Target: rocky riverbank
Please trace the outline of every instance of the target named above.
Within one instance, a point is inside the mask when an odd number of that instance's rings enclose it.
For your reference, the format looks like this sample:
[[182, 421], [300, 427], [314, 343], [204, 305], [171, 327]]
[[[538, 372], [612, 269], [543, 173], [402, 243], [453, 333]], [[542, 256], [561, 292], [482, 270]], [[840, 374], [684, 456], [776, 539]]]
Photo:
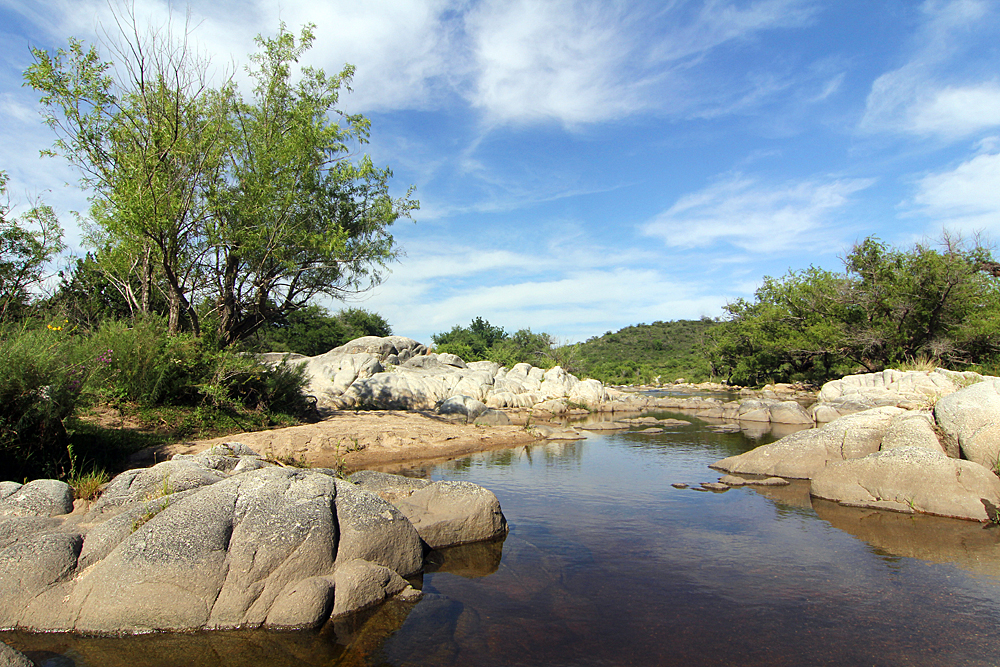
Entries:
[[888, 370], [881, 373], [850, 376], [824, 385], [810, 413], [820, 421], [828, 421], [819, 428], [802, 431], [745, 453], [717, 461], [712, 467], [734, 474], [775, 476], [810, 480], [810, 495], [845, 505], [1000, 523], [996, 508], [1000, 504], [1000, 378], [941, 370], [904, 372]]
[[131, 470], [114, 477], [96, 502], [73, 501], [71, 489], [59, 480], [36, 480], [27, 484], [0, 482], [0, 629], [118, 634], [205, 629], [266, 628], [307, 628], [378, 604], [389, 597], [415, 598], [420, 595], [405, 579], [421, 572], [428, 549], [502, 538], [508, 529], [496, 497], [486, 489], [466, 482], [432, 482], [364, 471], [344, 481], [333, 470], [291, 468], [265, 458], [243, 444], [218, 445], [196, 455], [180, 455], [149, 468]]

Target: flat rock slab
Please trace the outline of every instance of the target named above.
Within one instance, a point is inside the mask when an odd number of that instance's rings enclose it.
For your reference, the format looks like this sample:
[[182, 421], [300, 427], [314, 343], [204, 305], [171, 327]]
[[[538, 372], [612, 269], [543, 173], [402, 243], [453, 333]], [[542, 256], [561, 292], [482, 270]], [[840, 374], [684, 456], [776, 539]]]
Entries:
[[441, 416], [419, 412], [386, 410], [366, 411], [347, 410], [333, 413], [321, 422], [267, 431], [245, 433], [143, 450], [132, 459], [133, 464], [143, 465], [168, 459], [177, 454], [194, 454], [212, 445], [240, 441], [266, 457], [276, 458], [289, 457], [301, 458], [313, 465], [334, 468], [341, 466], [350, 471], [415, 460], [458, 456], [471, 453], [532, 443], [539, 438], [521, 427], [512, 425], [483, 426], [456, 423]]
[[812, 478], [832, 462], [861, 457], [878, 451], [883, 437], [888, 429], [893, 417], [904, 412], [900, 407], [882, 407], [843, 417], [820, 428], [803, 430], [745, 453], [718, 461], [710, 466], [727, 472], [787, 478], [808, 479]]
[[919, 447], [905, 447], [879, 452], [862, 458], [832, 463], [812, 479], [811, 492], [813, 496], [849, 505], [906, 512], [916, 512], [981, 521], [988, 519], [982, 499], [1000, 506], [1000, 478], [975, 462], [956, 459]]

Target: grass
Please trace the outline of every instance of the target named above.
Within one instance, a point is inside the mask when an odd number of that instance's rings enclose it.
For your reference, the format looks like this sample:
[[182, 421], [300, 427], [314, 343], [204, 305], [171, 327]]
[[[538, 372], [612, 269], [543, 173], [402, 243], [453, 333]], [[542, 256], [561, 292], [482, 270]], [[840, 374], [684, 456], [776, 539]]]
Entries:
[[103, 486], [110, 481], [110, 475], [103, 469], [98, 469], [84, 473], [74, 472], [67, 481], [73, 490], [75, 499], [94, 500], [100, 495]]

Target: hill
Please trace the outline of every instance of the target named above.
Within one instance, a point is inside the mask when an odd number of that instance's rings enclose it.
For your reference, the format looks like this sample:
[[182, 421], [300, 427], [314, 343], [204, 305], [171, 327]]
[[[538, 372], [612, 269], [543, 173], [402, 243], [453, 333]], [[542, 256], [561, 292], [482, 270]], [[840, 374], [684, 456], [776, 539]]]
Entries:
[[659, 376], [661, 382], [667, 383], [681, 377], [691, 381], [707, 380], [711, 375], [709, 361], [704, 349], [706, 331], [720, 323], [707, 317], [699, 320], [681, 320], [628, 326], [615, 333], [609, 332], [576, 345], [577, 365], [584, 375], [612, 384], [651, 383]]

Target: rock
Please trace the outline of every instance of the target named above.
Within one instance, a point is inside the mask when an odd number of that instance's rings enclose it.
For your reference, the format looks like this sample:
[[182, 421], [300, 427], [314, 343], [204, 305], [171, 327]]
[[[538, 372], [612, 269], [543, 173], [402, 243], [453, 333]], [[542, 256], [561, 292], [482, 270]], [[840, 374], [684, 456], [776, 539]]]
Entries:
[[743, 486], [748, 482], [745, 479], [737, 476], [730, 475], [726, 475], [719, 479], [719, 483], [732, 487], [736, 487]]
[[338, 567], [335, 577], [336, 600], [332, 610], [332, 618], [371, 607], [380, 603], [387, 597], [401, 592], [409, 586], [398, 574], [390, 569], [357, 558]]
[[816, 429], [803, 430], [745, 453], [718, 461], [711, 466], [728, 472], [807, 479], [812, 478], [830, 462], [861, 457], [877, 451], [893, 417], [904, 412], [900, 408], [884, 407], [846, 416]]
[[[0, 517], [9, 516], [55, 516], [70, 513], [73, 509], [73, 495], [72, 488], [64, 482], [51, 479], [38, 479], [23, 485], [18, 485], [12, 492], [0, 499]], [[8, 485], [8, 489], [14, 488]]]
[[745, 485], [774, 487], [775, 486], [787, 486], [791, 483], [784, 478], [778, 477], [768, 477], [764, 479], [745, 479]]
[[811, 495], [849, 505], [908, 512], [916, 512], [983, 521], [988, 519], [981, 499], [985, 498], [994, 504], [1000, 504], [1000, 478], [975, 462], [956, 459], [921, 447], [902, 447], [876, 453], [862, 458], [833, 463], [814, 477], [811, 484]]
[[730, 486], [726, 484], [718, 482], [704, 482], [699, 484], [701, 487], [710, 491], [717, 492], [721, 492], [730, 490]]
[[939, 440], [935, 430], [933, 416], [929, 410], [918, 410], [900, 414], [893, 418], [879, 448], [883, 451], [891, 449], [915, 446], [944, 454], [947, 453]]
[[646, 434], [658, 434], [664, 432], [664, 428], [654, 427], [650, 427], [636, 432]]
[[944, 444], [949, 455], [957, 456], [960, 449], [962, 457], [994, 470], [1000, 460], [1000, 379], [990, 378], [982, 382], [968, 386], [938, 400], [934, 407], [934, 417], [943, 435]]
[[[490, 539], [506, 534], [506, 522], [493, 494], [471, 483], [416, 480], [377, 473], [357, 473], [355, 483], [339, 480], [331, 470], [288, 468], [269, 464], [254, 470], [262, 460], [251, 450], [234, 442], [143, 470], [123, 473], [110, 482], [107, 505], [68, 516], [10, 516], [0, 521], [0, 627], [104, 634], [254, 627], [305, 628], [320, 626], [333, 614], [346, 614], [410, 589], [402, 578], [421, 571], [425, 544], [413, 523], [388, 498], [406, 508], [420, 526], [428, 543], [439, 546]], [[51, 484], [32, 483], [12, 490], [4, 501], [50, 488]], [[187, 489], [174, 492], [173, 482]]]
[[444, 481], [431, 484], [397, 500], [395, 504], [408, 519], [422, 539], [432, 548], [438, 548], [498, 538], [507, 533], [507, 523], [495, 495], [482, 487], [468, 482], [452, 481]]
[[580, 429], [588, 431], [603, 431], [624, 430], [629, 428], [629, 424], [618, 422], [607, 422], [603, 421], [578, 425]]
[[690, 486], [686, 483], [672, 483], [671, 486], [678, 489], [685, 489], [689, 487]]
[[982, 380], [983, 376], [970, 372], [960, 372], [938, 369], [931, 371], [902, 371], [887, 369], [880, 372], [847, 376], [824, 384], [818, 395], [818, 402], [813, 408], [813, 417], [818, 422], [832, 421], [831, 416], [835, 413], [840, 416], [877, 407], [890, 406], [904, 407], [911, 409], [930, 406], [941, 397], [950, 394], [968, 383]]
[[0, 641], [0, 667], [34, 667], [34, 663], [23, 654]]
[[504, 411], [488, 408], [473, 421], [478, 425], [495, 426], [512, 425], [512, 420]]
[[738, 419], [742, 421], [747, 421], [770, 422], [769, 404], [774, 401], [769, 402], [757, 399], [750, 399], [741, 402], [737, 414]]
[[788, 424], [813, 424], [813, 419], [810, 415], [800, 404], [795, 401], [783, 401], [771, 404], [768, 408], [769, 421], [773, 423]]
[[560, 440], [564, 441], [585, 439], [586, 436], [573, 428], [561, 428], [543, 424], [537, 424], [530, 427], [531, 431], [540, 438], [548, 440]]
[[468, 396], [459, 395], [446, 399], [438, 408], [438, 413], [445, 415], [459, 415], [465, 418], [466, 423], [473, 422], [488, 409], [485, 404]]
[[24, 485], [11, 481], [0, 481], [0, 501], [14, 493]]

